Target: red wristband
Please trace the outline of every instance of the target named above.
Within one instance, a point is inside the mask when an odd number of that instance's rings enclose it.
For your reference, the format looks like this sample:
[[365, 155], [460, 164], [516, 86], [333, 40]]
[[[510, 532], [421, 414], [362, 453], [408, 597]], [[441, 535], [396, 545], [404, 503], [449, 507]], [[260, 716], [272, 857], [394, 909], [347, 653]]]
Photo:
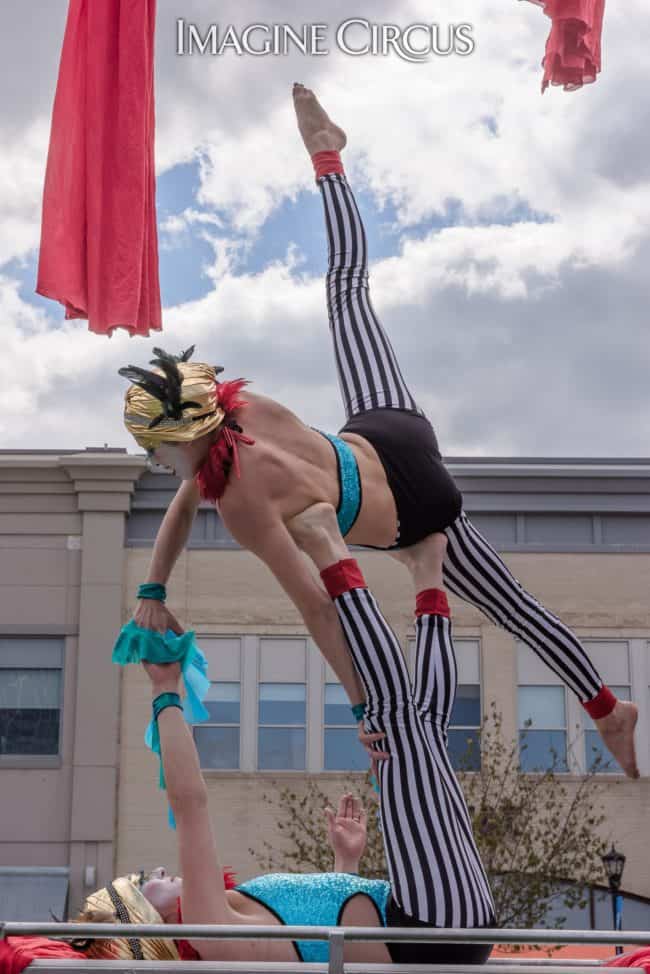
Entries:
[[416, 618], [425, 614], [438, 615], [450, 618], [450, 609], [446, 593], [442, 590], [435, 588], [426, 589], [417, 594], [416, 599]]
[[327, 174], [334, 173], [338, 173], [343, 174], [344, 170], [340, 154], [337, 150], [323, 150], [312, 155], [312, 160], [314, 167], [316, 178], [317, 179]]
[[340, 561], [321, 571], [320, 575], [331, 598], [335, 599], [342, 594], [354, 588], [367, 588], [365, 580], [356, 560], [350, 557]]
[[613, 693], [607, 686], [603, 685], [597, 695], [589, 701], [583, 701], [582, 705], [592, 719], [600, 719], [610, 714], [616, 705], [617, 699]]

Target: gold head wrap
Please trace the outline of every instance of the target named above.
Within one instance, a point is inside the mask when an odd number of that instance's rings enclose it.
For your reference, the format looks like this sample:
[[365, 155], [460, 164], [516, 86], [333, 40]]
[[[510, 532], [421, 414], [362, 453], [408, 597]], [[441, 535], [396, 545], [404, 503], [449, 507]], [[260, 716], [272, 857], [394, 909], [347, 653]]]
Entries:
[[149, 363], [158, 367], [151, 371], [132, 366], [119, 369], [119, 374], [133, 382], [126, 392], [124, 418], [125, 425], [141, 447], [150, 451], [162, 443], [190, 442], [218, 428], [224, 422], [225, 412], [218, 404], [216, 375], [224, 368], [203, 363], [188, 363], [194, 350], [192, 346], [178, 356], [171, 355], [158, 348], [154, 348], [155, 358]]
[[[113, 923], [120, 922], [150, 924], [161, 924], [165, 921], [138, 888], [139, 878], [135, 873], [128, 876], [116, 878], [109, 886], [95, 892], [87, 898], [77, 919], [78, 922], [102, 922]], [[178, 960], [180, 956], [173, 940], [154, 939], [113, 938], [105, 940], [91, 940], [84, 943], [84, 953], [91, 958], [111, 959]]]

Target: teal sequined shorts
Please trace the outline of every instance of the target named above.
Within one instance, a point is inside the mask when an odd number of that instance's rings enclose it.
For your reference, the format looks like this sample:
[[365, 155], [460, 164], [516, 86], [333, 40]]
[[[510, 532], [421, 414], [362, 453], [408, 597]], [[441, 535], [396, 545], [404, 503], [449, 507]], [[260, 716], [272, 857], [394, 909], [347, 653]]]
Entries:
[[340, 491], [339, 503], [337, 509], [337, 518], [341, 534], [344, 538], [355, 523], [361, 508], [362, 498], [361, 482], [357, 462], [353, 452], [349, 445], [339, 437], [311, 427], [317, 432], [329, 440], [332, 444], [336, 453]]

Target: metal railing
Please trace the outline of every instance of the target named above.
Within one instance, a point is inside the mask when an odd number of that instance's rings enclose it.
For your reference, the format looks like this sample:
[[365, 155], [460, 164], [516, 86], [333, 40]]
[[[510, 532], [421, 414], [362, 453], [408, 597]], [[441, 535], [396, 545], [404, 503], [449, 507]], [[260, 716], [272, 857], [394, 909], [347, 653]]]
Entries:
[[[41, 936], [55, 938], [109, 939], [113, 937], [157, 938], [183, 940], [225, 939], [229, 940], [252, 939], [305, 941], [326, 940], [329, 945], [329, 963], [221, 961], [144, 961], [73, 959], [53, 960], [41, 959], [31, 962], [30, 970], [53, 974], [92, 974], [99, 971], [144, 972], [151, 974], [199, 974], [287, 974], [410, 974], [466, 974], [480, 970], [495, 974], [526, 974], [541, 969], [547, 974], [582, 974], [596, 969], [603, 974], [619, 970], [595, 961], [545, 958], [515, 959], [491, 959], [484, 965], [422, 964], [415, 965], [397, 964], [344, 963], [344, 942], [378, 942], [529, 944], [552, 945], [583, 944], [650, 946], [650, 932], [621, 932], [584, 930], [482, 929], [363, 927], [157, 924], [120, 924], [8, 922], [0, 924], [0, 939], [11, 936]], [[626, 970], [642, 971], [640, 967]]]

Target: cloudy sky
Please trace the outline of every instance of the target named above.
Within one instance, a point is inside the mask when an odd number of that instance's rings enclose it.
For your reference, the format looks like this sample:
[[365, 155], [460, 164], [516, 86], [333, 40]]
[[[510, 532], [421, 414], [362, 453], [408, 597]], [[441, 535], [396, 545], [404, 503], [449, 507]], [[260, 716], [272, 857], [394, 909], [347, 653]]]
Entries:
[[[650, 442], [648, 308], [650, 296], [650, 110], [646, 45], [650, 10], [643, 0], [607, 4], [603, 41], [603, 70], [597, 83], [571, 94], [555, 87], [540, 95], [541, 61], [549, 24], [540, 7], [518, 0], [455, 0], [357, 3], [268, 0], [159, 0], [156, 43], [157, 189], [164, 335], [132, 339], [121, 330], [110, 339], [88, 333], [86, 321], [65, 322], [61, 306], [35, 295], [41, 199], [51, 111], [67, 8], [67, 0], [29, 0], [3, 8], [0, 77], [5, 97], [0, 114], [0, 310], [2, 325], [0, 448], [81, 448], [106, 444], [138, 451], [120, 421], [125, 383], [116, 373], [121, 364], [145, 364], [155, 343], [175, 352], [196, 342], [196, 358], [225, 364], [224, 378], [249, 377], [254, 389], [282, 401], [307, 422], [335, 432], [344, 420], [329, 342], [323, 280], [327, 254], [319, 194], [293, 118], [291, 84], [298, 79], [317, 92], [330, 114], [349, 134], [343, 160], [368, 230], [372, 301], [392, 339], [407, 379], [435, 425], [445, 455], [645, 456]], [[328, 24], [328, 56], [176, 56], [174, 23], [179, 16], [200, 26], [254, 23]], [[415, 65], [393, 55], [352, 57], [335, 48], [336, 26], [353, 14], [376, 23], [472, 23], [476, 49], [470, 57], [437, 56]]]

